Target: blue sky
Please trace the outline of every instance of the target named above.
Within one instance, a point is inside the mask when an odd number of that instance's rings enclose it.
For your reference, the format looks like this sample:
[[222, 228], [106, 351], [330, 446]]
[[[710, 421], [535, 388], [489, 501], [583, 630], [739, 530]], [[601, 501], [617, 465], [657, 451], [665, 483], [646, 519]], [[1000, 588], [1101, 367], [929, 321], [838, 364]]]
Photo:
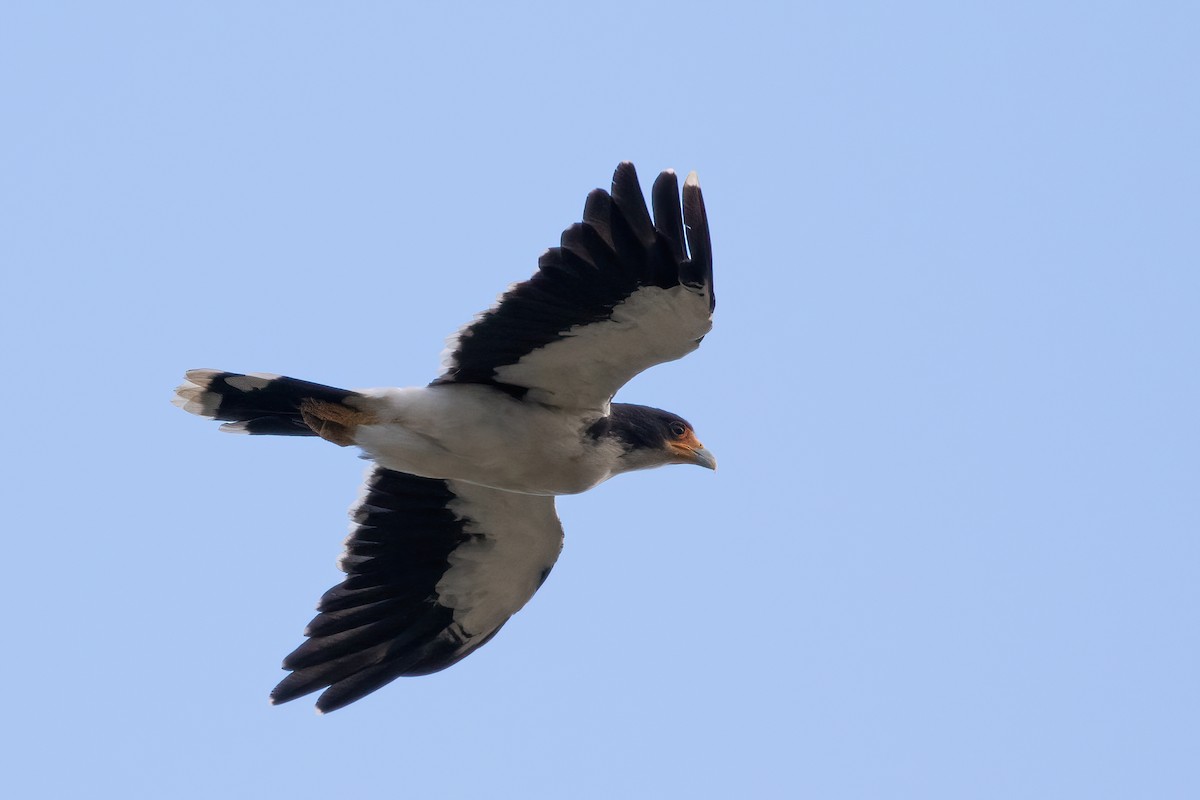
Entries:
[[[0, 258], [3, 276], [7, 656], [4, 660], [10, 796], [253, 797], [425, 796], [456, 797], [1182, 798], [1199, 796], [1200, 374], [1199, 13], [1188, 3], [764, 4], [553, 4], [40, 3], [0, 11]], [[319, 718], [306, 700], [271, 709], [265, 701], [319, 594], [339, 579], [334, 564], [364, 464], [321, 441], [228, 437], [167, 403], [187, 367], [276, 372], [341, 386], [420, 385], [435, 376], [443, 339], [520, 278], [626, 158], [648, 179], [662, 167], [699, 171], [712, 224], [719, 300], [714, 331], [695, 355], [637, 377], [619, 397], [682, 413], [721, 460], [718, 474], [678, 467], [628, 476], [559, 503], [567, 546], [547, 585], [492, 643], [448, 672], [395, 683], [353, 707]]]

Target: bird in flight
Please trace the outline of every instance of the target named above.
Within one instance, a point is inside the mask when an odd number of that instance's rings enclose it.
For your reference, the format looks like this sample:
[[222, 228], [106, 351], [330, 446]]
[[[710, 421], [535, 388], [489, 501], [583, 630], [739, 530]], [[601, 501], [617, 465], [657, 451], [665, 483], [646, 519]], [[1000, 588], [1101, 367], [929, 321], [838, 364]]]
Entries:
[[341, 446], [357, 446], [373, 463], [351, 515], [352, 525], [339, 564], [347, 578], [323, 595], [301, 645], [282, 662], [289, 675], [270, 693], [274, 704], [323, 690], [316, 707], [324, 713], [350, 704], [401, 676], [425, 675], [449, 667], [488, 641], [538, 590], [561, 551], [563, 534], [553, 497], [583, 492], [620, 473], [672, 464], [693, 464], [715, 470], [716, 459], [698, 440], [690, 423], [673, 413], [646, 406], [611, 402], [615, 393], [637, 373], [694, 351], [711, 327], [714, 299], [710, 235], [701, 190], [692, 172], [680, 192], [674, 171], [662, 171], [653, 184], [650, 216], [632, 163], [617, 166], [610, 191], [594, 190], [587, 196], [582, 221], [564, 230], [559, 246], [545, 251], [532, 278], [513, 286], [491, 307], [449, 340], [442, 374], [425, 387], [346, 390], [267, 373], [240, 374], [207, 369], [190, 370], [172, 402], [194, 415], [224, 421], [221, 430], [252, 435], [316, 436]]

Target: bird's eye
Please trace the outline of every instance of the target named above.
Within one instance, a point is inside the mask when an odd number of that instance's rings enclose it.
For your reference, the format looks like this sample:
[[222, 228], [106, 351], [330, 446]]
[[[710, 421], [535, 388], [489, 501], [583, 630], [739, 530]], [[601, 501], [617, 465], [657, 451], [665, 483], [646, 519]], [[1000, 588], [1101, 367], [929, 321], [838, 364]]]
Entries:
[[673, 436], [677, 438], [681, 438], [686, 435], [687, 431], [686, 427], [682, 423], [675, 422], [670, 425], [670, 431]]

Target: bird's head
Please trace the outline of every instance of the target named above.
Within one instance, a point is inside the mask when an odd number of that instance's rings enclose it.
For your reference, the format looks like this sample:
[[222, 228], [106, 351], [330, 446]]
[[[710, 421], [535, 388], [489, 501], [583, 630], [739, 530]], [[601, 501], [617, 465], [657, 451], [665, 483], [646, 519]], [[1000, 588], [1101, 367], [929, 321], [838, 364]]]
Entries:
[[676, 414], [647, 406], [614, 403], [603, 434], [616, 440], [623, 449], [621, 460], [622, 471], [651, 468], [671, 464], [692, 464], [716, 470], [716, 458], [698, 440], [691, 424]]

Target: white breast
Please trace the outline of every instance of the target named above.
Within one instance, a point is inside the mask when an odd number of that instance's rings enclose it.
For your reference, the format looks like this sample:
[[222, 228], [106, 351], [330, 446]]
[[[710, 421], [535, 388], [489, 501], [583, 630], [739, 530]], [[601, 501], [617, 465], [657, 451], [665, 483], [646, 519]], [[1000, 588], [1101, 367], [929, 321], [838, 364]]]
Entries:
[[371, 398], [369, 410], [380, 419], [379, 423], [358, 426], [354, 441], [371, 457], [387, 468], [427, 477], [457, 479], [505, 490], [533, 494], [567, 494], [583, 492], [613, 475], [620, 449], [612, 443], [597, 441], [586, 435], [587, 428], [597, 417], [586, 418], [578, 414], [515, 399], [490, 387], [465, 384], [451, 384], [419, 388], [368, 390], [362, 392]]

